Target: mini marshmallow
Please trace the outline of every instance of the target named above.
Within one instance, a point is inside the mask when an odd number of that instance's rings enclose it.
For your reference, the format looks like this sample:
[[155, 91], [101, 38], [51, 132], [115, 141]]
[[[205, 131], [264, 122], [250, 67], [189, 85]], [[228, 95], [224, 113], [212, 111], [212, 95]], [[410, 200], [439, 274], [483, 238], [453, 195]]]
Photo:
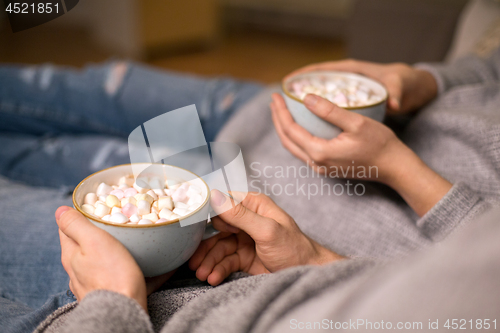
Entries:
[[115, 207], [120, 207], [120, 200], [114, 195], [111, 194], [106, 197], [106, 205], [111, 208], [117, 206]]
[[145, 193], [150, 190], [149, 184], [143, 180], [141, 179], [137, 179], [133, 185], [133, 189], [134, 187], [138, 192], [139, 193]]
[[109, 220], [110, 222], [122, 224], [127, 222], [129, 221], [128, 217], [121, 213], [115, 213], [113, 214], [112, 214]]
[[123, 214], [130, 218], [133, 215], [137, 214], [138, 210], [138, 207], [131, 203], [127, 203], [124, 207], [123, 205], [122, 212]]
[[183, 216], [188, 214], [191, 212], [186, 209], [180, 208], [175, 208], [173, 211], [173, 213], [179, 215], [179, 216]]
[[166, 222], [169, 220], [161, 218], [159, 219], [155, 222], [155, 224], [164, 223], [162, 222]]
[[111, 195], [115, 195], [120, 201], [124, 196], [124, 192], [123, 191], [119, 189], [116, 189], [110, 192]]
[[152, 191], [159, 197], [161, 196], [165, 196], [165, 193], [163, 189], [153, 189]]
[[125, 190], [124, 191], [124, 197], [126, 198], [135, 196], [138, 192], [135, 188], [129, 188]]
[[139, 222], [141, 218], [140, 215], [136, 214], [133, 214], [133, 215], [129, 217], [130, 222], [134, 223], [138, 223]]
[[137, 201], [134, 197], [128, 197], [121, 199], [121, 205], [123, 208], [126, 204], [130, 203], [134, 205], [136, 205]]
[[147, 219], [142, 219], [137, 223], [140, 225], [153, 224], [153, 222]]
[[118, 190], [119, 189], [123, 191], [131, 187], [126, 184], [121, 184], [118, 186]]
[[101, 203], [97, 204], [94, 211], [94, 215], [95, 215], [102, 218], [104, 216], [109, 214], [111, 210], [111, 208], [104, 204], [99, 204]]
[[174, 207], [174, 203], [172, 199], [173, 198], [166, 196], [168, 197], [162, 197], [158, 199], [157, 204], [159, 210], [163, 210], [161, 209], [166, 208], [173, 211]]
[[84, 212], [91, 215], [94, 215], [95, 207], [93, 205], [89, 204], [83, 204], [82, 207], [81, 207]]
[[111, 215], [108, 214], [108, 215], [103, 216], [101, 219], [105, 221], [109, 222]]
[[134, 198], [138, 201], [144, 200], [148, 202], [149, 202], [150, 206], [153, 203], [154, 199], [153, 197], [146, 193], [142, 194], [140, 193], [134, 196]]
[[146, 214], [141, 217], [144, 219], [146, 219], [152, 221], [152, 222], [156, 222], [158, 219], [158, 218], [157, 214], [153, 213], [149, 213], [151, 214]]
[[117, 207], [112, 207], [111, 211], [111, 215], [112, 215], [116, 213], [122, 213], [122, 209]]
[[107, 195], [103, 195], [98, 197], [99, 201], [104, 202], [106, 201]]
[[125, 184], [130, 187], [134, 184], [134, 179], [133, 175], [128, 175], [120, 178], [118, 182], [119, 185]]
[[171, 188], [173, 186], [179, 185], [179, 181], [172, 179], [167, 179], [165, 183], [165, 186], [166, 184], [167, 188]]
[[154, 206], [152, 206], [151, 209], [151, 213], [153, 213], [158, 214], [159, 212], [158, 208]]
[[177, 202], [184, 201], [187, 197], [187, 190], [181, 186], [172, 194], [172, 199]]
[[197, 204], [201, 204], [203, 201], [203, 199], [201, 195], [199, 194], [193, 194], [186, 203], [190, 206]]
[[189, 205], [181, 202], [175, 202], [175, 208], [186, 209], [190, 206]]
[[164, 218], [165, 219], [170, 220], [172, 215], [173, 215], [172, 211], [171, 211], [166, 208], [165, 208], [161, 210], [159, 214], [158, 214], [160, 218]]
[[97, 196], [107, 196], [113, 189], [112, 187], [103, 182], [104, 183], [99, 184], [96, 191]]
[[153, 190], [149, 190], [146, 194], [150, 195], [153, 199], [154, 200], [158, 200], [158, 196]]
[[105, 203], [105, 201], [102, 201], [98, 200], [94, 205], [94, 207], [97, 207], [98, 203], [99, 204], [107, 205]]
[[151, 211], [151, 203], [147, 201], [143, 200], [141, 200], [137, 202], [138, 214], [142, 215], [149, 214]]
[[84, 204], [94, 205], [97, 200], [98, 200], [98, 196], [94, 193], [87, 193], [85, 196], [84, 200]]

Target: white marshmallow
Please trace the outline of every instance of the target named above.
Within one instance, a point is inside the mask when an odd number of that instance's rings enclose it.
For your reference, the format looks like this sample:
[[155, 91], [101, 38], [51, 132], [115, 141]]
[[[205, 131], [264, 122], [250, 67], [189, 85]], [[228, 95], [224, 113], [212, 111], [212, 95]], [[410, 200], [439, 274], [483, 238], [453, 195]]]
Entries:
[[147, 219], [142, 219], [137, 223], [140, 225], [154, 224], [153, 223], [153, 222]]
[[189, 210], [182, 208], [175, 208], [173, 211], [173, 213], [178, 214], [176, 215], [183, 216], [189, 214], [190, 212]]
[[112, 187], [107, 184], [103, 182], [104, 183], [99, 184], [96, 191], [97, 196], [107, 196], [113, 189]]
[[82, 207], [81, 207], [84, 212], [91, 215], [94, 215], [95, 207], [93, 205], [89, 204], [83, 204]]
[[162, 184], [162, 183], [158, 177], [154, 177], [150, 179], [148, 183], [151, 189], [162, 189], [165, 187]]
[[161, 218], [163, 218], [169, 220], [171, 217], [173, 213], [171, 213], [173, 212], [167, 209], [168, 208], [164, 208], [160, 211], [159, 216]]
[[145, 193], [150, 190], [149, 184], [145, 181], [141, 179], [137, 179], [133, 185], [133, 189], [134, 188], [140, 193]]
[[123, 207], [127, 204], [130, 203], [136, 205], [137, 201], [134, 197], [129, 197], [121, 199], [121, 207]]
[[197, 204], [201, 204], [203, 201], [203, 199], [201, 195], [199, 194], [193, 194], [189, 199], [187, 203], [189, 206]]
[[142, 200], [149, 202], [150, 206], [153, 202], [154, 200], [155, 199], [148, 194], [146, 193], [138, 193], [140, 194], [136, 194], [134, 197], [137, 201], [138, 202]]
[[99, 196], [98, 199], [99, 199], [98, 201], [104, 202], [105, 204], [107, 196], [108, 195], [101, 195], [103, 196]]
[[143, 215], [148, 214], [151, 212], [151, 203], [147, 201], [143, 200], [141, 200], [137, 202], [138, 212], [139, 215]]
[[94, 215], [95, 215], [102, 218], [104, 216], [109, 214], [111, 210], [107, 205], [98, 203], [100, 204], [97, 204], [95, 209], [94, 211]]
[[169, 189], [173, 186], [179, 185], [179, 181], [172, 179], [167, 179], [165, 183], [165, 184]]
[[109, 220], [111, 216], [111, 215], [108, 214], [108, 215], [103, 216], [101, 219], [105, 221], [108, 221], [109, 223]]
[[144, 219], [146, 219], [152, 221], [152, 222], [156, 222], [158, 219], [158, 218], [157, 214], [153, 213], [149, 213], [151, 214], [146, 214], [141, 217]]
[[121, 224], [125, 223], [129, 221], [128, 217], [121, 213], [115, 213], [113, 214], [112, 214], [109, 220], [111, 222]]
[[186, 209], [190, 206], [189, 205], [182, 202], [174, 202], [175, 206], [175, 208]]
[[163, 196], [165, 196], [165, 193], [163, 189], [155, 189], [151, 190], [154, 191], [154, 192], [158, 197]]
[[118, 184], [121, 185], [125, 184], [126, 185], [129, 187], [131, 187], [134, 183], [134, 179], [133, 175], [126, 175], [128, 176], [124, 176], [119, 179]]
[[94, 205], [94, 207], [97, 207], [98, 204], [101, 204], [106, 205], [105, 201], [98, 200]]
[[97, 200], [98, 200], [98, 196], [94, 193], [87, 193], [85, 196], [84, 200], [84, 204], [94, 205]]
[[112, 207], [111, 211], [111, 215], [115, 214], [116, 213], [122, 213], [122, 212], [121, 208], [116, 207]]
[[129, 221], [130, 219], [130, 222], [136, 223], [140, 221], [141, 217], [137, 214], [132, 214], [134, 215], [130, 216]]
[[167, 196], [168, 197], [162, 197], [158, 199], [157, 204], [158, 209], [161, 210], [164, 208], [166, 208], [170, 210], [173, 210], [174, 208], [174, 203], [171, 197]]
[[158, 200], [158, 196], [153, 190], [149, 190], [146, 194], [150, 195], [153, 199], [154, 200]]

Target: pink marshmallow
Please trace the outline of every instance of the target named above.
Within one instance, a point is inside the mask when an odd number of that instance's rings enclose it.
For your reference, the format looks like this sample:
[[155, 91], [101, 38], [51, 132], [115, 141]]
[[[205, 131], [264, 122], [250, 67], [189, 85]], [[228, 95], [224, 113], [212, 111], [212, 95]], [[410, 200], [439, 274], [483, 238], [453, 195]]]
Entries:
[[174, 201], [184, 201], [187, 197], [187, 189], [182, 186], [181, 185], [172, 195], [173, 202]]
[[124, 191], [123, 191], [125, 199], [126, 198], [131, 197], [136, 195], [139, 192], [135, 189], [133, 188], [129, 188]]
[[131, 203], [127, 203], [122, 209], [122, 213], [128, 217], [130, 218], [130, 217], [138, 212], [138, 207]]
[[116, 189], [110, 192], [111, 195], [115, 195], [120, 201], [124, 196], [124, 192], [123, 191], [119, 189]]

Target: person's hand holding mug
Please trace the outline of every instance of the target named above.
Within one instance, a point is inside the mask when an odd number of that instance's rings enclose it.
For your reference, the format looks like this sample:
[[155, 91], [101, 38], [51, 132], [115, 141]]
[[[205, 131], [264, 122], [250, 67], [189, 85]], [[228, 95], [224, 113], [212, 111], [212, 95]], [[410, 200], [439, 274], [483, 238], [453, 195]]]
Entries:
[[305, 235], [290, 216], [265, 195], [256, 193], [249, 193], [241, 202], [242, 194], [237, 192], [230, 192], [237, 204], [233, 207], [232, 199], [216, 190], [211, 191], [211, 205], [218, 216], [212, 219], [215, 227], [222, 232], [216, 236], [202, 242], [189, 261], [189, 266], [192, 270], [196, 270], [196, 276], [203, 281], [207, 280], [211, 285], [218, 285], [232, 272], [243, 271], [253, 275], [275, 272], [285, 268], [300, 265], [314, 264], [318, 265], [342, 259], [343, 257], [327, 249]]
[[287, 77], [291, 77], [300, 73], [323, 70], [342, 71], [361, 74], [371, 78], [383, 84], [386, 88], [389, 95], [387, 107], [389, 113], [394, 114], [411, 112], [422, 107], [434, 99], [437, 95], [437, 84], [434, 78], [429, 72], [415, 68], [403, 63], [381, 64], [363, 61], [349, 59], [347, 60], [326, 62], [309, 65], [290, 73]]
[[145, 279], [139, 267], [127, 249], [117, 240], [107, 232], [95, 226], [76, 210], [66, 206], [58, 207], [55, 215], [58, 226], [61, 245], [61, 258], [62, 264], [70, 279], [69, 287], [79, 302], [90, 292], [96, 290], [109, 290], [125, 295], [135, 300], [147, 311], [147, 296], [163, 284], [174, 272], [170, 272], [157, 277]]

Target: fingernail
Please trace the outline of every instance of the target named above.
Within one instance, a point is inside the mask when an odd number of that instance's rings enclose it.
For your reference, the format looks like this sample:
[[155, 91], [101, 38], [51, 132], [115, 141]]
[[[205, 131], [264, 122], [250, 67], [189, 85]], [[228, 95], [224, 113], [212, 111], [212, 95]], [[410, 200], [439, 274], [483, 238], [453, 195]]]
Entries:
[[307, 94], [304, 100], [304, 103], [309, 105], [312, 106], [316, 105], [319, 99], [319, 97], [315, 95], [311, 94]]
[[57, 209], [55, 214], [56, 220], [59, 220], [63, 214], [69, 210], [70, 209], [71, 209], [70, 207], [66, 206], [62, 206]]
[[213, 190], [212, 192], [212, 196], [211, 201], [214, 206], [218, 207], [222, 206], [225, 202], [226, 201], [226, 197], [219, 191], [217, 190]]

